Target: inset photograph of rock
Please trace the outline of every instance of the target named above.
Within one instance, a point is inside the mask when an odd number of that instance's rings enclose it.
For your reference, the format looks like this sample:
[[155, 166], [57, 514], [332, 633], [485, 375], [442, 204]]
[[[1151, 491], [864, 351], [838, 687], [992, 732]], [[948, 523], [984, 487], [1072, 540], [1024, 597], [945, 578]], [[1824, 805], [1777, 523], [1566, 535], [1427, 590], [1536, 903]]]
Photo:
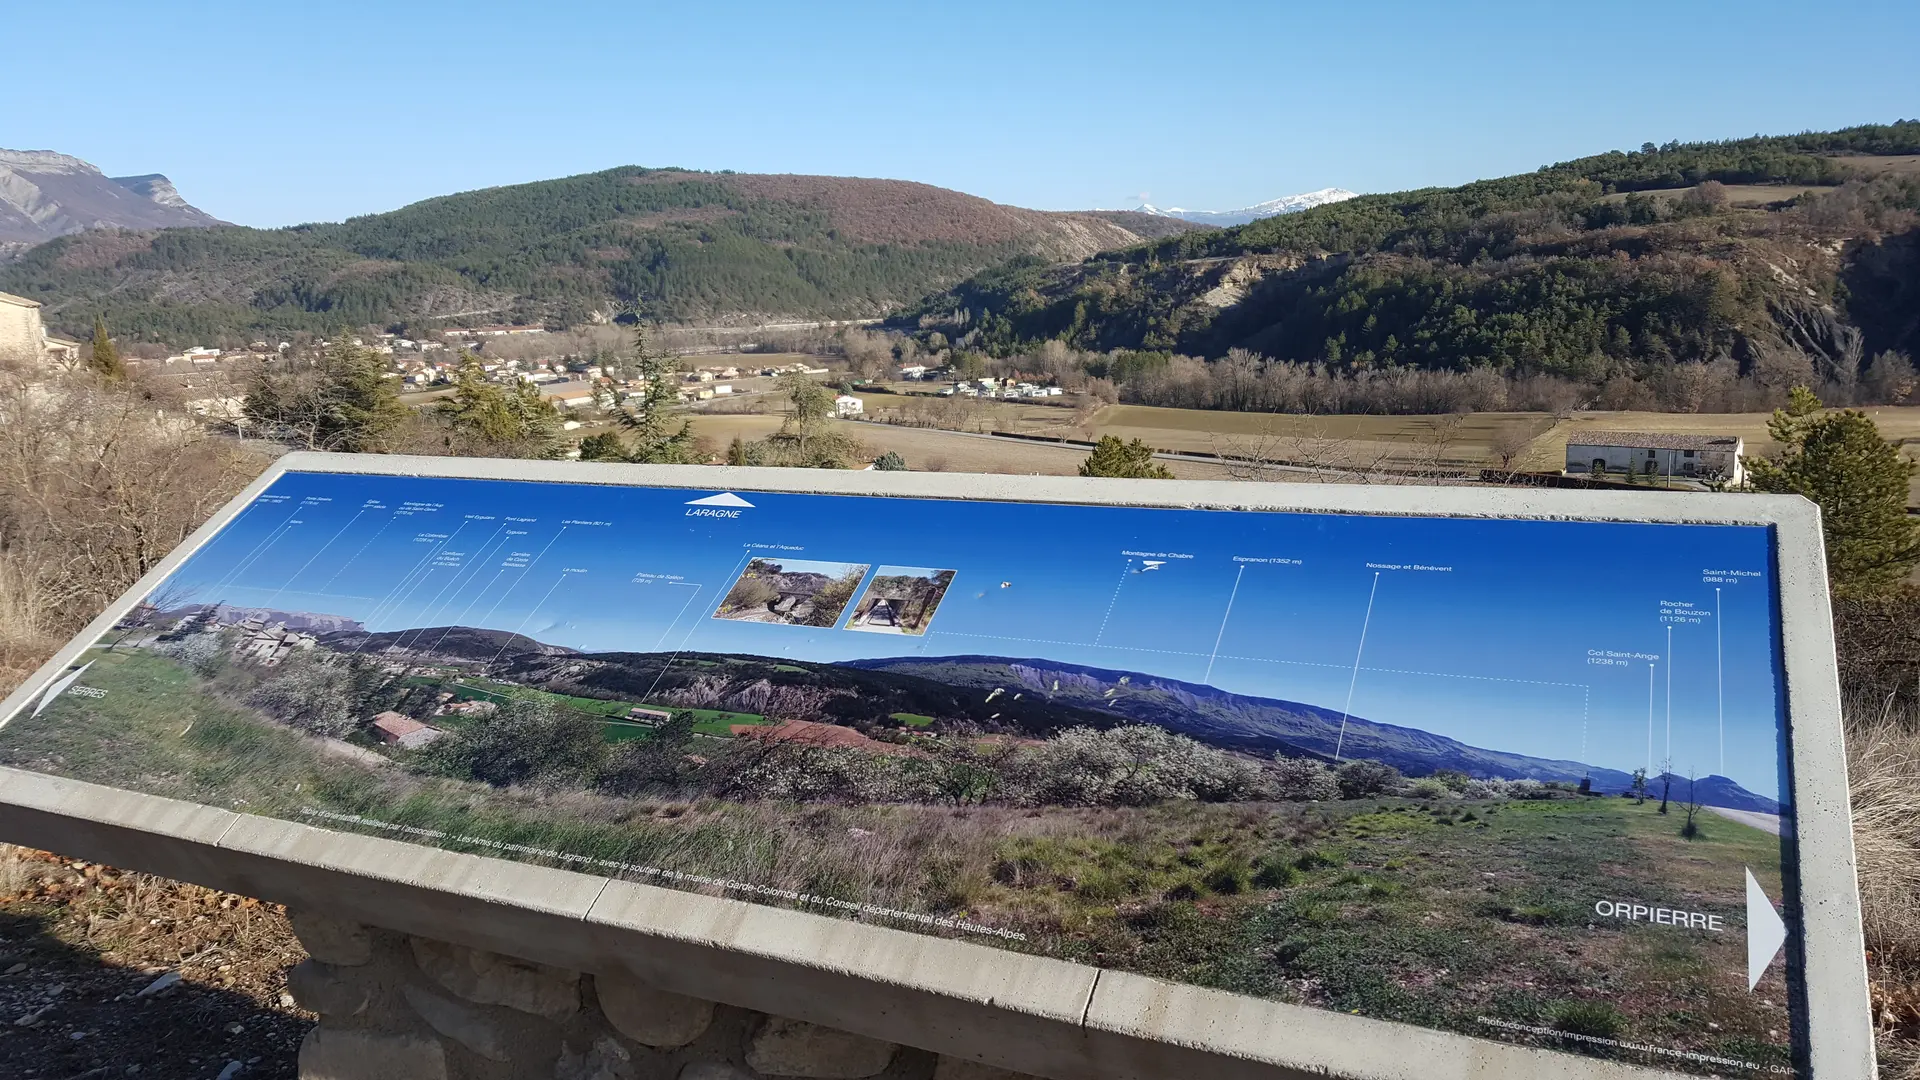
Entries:
[[845, 629], [867, 632], [918, 635], [925, 632], [955, 576], [954, 570], [882, 565], [878, 570], [857, 605]]
[[863, 564], [768, 558], [753, 558], [733, 584], [715, 612], [716, 619], [816, 627], [834, 627], [871, 564]]

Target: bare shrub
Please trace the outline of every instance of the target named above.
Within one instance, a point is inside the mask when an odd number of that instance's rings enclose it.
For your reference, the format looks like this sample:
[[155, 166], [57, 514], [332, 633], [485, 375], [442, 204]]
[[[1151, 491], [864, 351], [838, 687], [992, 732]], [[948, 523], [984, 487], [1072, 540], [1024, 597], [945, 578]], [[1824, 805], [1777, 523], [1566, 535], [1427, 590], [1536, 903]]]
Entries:
[[42, 368], [0, 367], [0, 565], [0, 616], [0, 677], [16, 683], [62, 642], [153, 567], [268, 463], [267, 454], [210, 433], [137, 377], [109, 383], [84, 372], [50, 372]]
[[1143, 805], [1168, 799], [1214, 801], [1244, 798], [1256, 788], [1259, 778], [1258, 767], [1251, 762], [1152, 725], [1132, 725], [1106, 730], [1081, 727], [1061, 731], [1023, 761], [1022, 778], [1033, 802], [1074, 805]]
[[[313, 734], [333, 738], [344, 738], [358, 725], [354, 710], [354, 687], [350, 669], [309, 654], [297, 654], [286, 659], [245, 698], [248, 704], [260, 709], [277, 720]], [[195, 640], [205, 640], [208, 635], [198, 635]]]
[[1399, 770], [1390, 765], [1369, 760], [1354, 760], [1346, 763], [1337, 770], [1338, 784], [1343, 797], [1354, 799], [1396, 794], [1405, 786], [1405, 780]]
[[1276, 755], [1275, 765], [1268, 776], [1272, 791], [1280, 799], [1295, 801], [1317, 801], [1338, 799], [1341, 794], [1338, 778], [1325, 763], [1309, 758], [1289, 758]]

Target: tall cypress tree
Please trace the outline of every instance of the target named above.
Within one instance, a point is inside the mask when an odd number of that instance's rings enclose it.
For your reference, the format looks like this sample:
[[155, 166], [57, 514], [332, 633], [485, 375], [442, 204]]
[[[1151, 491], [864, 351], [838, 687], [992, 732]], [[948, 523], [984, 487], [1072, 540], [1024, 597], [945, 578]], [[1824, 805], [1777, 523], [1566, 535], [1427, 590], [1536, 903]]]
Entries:
[[95, 324], [89, 361], [90, 368], [108, 379], [122, 378], [126, 373], [124, 363], [118, 355], [109, 335], [102, 316], [96, 315]]

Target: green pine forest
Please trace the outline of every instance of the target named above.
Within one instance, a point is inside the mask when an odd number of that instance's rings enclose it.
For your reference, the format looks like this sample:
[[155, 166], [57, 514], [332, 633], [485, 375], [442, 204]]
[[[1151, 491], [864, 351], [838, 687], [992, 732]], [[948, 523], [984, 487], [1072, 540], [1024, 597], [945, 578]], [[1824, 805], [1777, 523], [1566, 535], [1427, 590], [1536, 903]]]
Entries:
[[1086, 254], [1061, 239], [1065, 218], [1118, 244], [1139, 236], [1110, 221], [1021, 210], [925, 185], [839, 178], [765, 177], [626, 167], [580, 176], [450, 195], [343, 222], [265, 229], [230, 226], [137, 232], [95, 231], [55, 239], [0, 267], [0, 289], [42, 301], [54, 328], [83, 333], [100, 316], [123, 338], [189, 344], [358, 326], [432, 323], [434, 319], [567, 325], [626, 314], [672, 322], [740, 315], [846, 317], [879, 315], [1021, 253]]
[[1920, 120], [1825, 133], [1644, 147], [1551, 165], [1536, 172], [1444, 188], [1363, 197], [1225, 230], [1190, 233], [1057, 266], [1024, 257], [979, 275], [908, 310], [896, 325], [1004, 357], [1051, 339], [1136, 364], [1174, 353], [1216, 359], [1237, 346], [1279, 361], [1362, 369], [1493, 370], [1598, 381], [1622, 361], [1655, 364], [1732, 358], [1746, 365], [1756, 348], [1772, 345], [1861, 360], [1888, 349], [1920, 354], [1920, 152]]

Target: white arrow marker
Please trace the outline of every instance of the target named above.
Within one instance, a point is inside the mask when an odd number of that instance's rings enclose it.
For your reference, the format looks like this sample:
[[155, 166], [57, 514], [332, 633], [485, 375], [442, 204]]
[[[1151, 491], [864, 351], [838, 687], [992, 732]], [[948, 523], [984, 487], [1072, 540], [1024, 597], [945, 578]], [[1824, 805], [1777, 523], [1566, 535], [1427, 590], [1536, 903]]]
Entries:
[[1749, 869], [1746, 869], [1749, 988], [1751, 992], [1778, 954], [1787, 937], [1787, 927]]
[[743, 508], [753, 508], [753, 504], [741, 497], [730, 492], [726, 492], [706, 497], [688, 501], [685, 505], [734, 507]]
[[78, 669], [72, 672], [53, 683], [43, 695], [32, 715], [37, 716], [55, 699], [72, 685], [91, 665], [93, 661], [89, 661]]

